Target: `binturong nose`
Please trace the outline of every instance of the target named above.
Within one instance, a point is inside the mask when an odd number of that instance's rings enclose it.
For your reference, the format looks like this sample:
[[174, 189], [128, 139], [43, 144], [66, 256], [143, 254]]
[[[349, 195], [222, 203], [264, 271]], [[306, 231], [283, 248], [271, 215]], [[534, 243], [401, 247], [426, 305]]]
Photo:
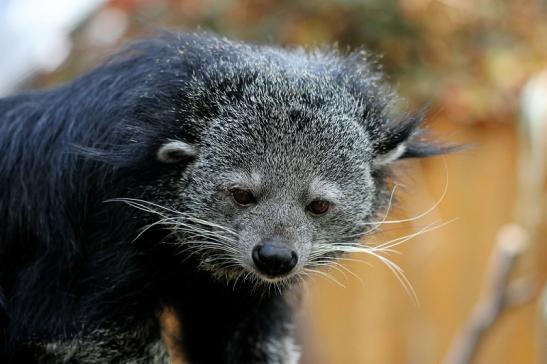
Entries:
[[279, 239], [275, 238], [256, 245], [253, 249], [252, 254], [253, 261], [257, 269], [264, 274], [271, 277], [275, 277], [288, 274], [296, 265], [298, 261], [298, 254], [286, 244], [285, 244]]

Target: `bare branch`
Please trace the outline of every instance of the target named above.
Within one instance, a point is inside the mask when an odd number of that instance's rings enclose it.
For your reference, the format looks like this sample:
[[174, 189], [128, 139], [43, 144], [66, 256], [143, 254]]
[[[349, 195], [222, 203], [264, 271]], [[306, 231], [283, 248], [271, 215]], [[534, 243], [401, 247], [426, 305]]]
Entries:
[[527, 248], [527, 233], [517, 224], [507, 224], [500, 229], [486, 275], [484, 287], [480, 298], [476, 304], [468, 320], [454, 340], [451, 350], [443, 362], [445, 364], [470, 364], [485, 333], [493, 324], [504, 309], [518, 300], [514, 297], [508, 300], [509, 277], [516, 260]]

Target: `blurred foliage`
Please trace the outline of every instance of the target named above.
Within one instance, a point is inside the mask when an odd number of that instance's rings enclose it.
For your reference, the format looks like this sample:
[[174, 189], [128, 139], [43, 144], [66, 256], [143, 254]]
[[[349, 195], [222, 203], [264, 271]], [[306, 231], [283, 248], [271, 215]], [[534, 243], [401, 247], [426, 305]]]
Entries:
[[[138, 35], [149, 34], [161, 28], [192, 30], [200, 28], [213, 31], [226, 36], [255, 42], [279, 43], [290, 46], [313, 46], [335, 43], [343, 49], [363, 47], [382, 57], [381, 62], [390, 78], [414, 108], [428, 103], [454, 121], [467, 122], [505, 122], [515, 120], [518, 95], [527, 77], [547, 66], [547, 2], [539, 0], [443, 0], [315, 0], [165, 0], [161, 1], [139, 0], [111, 0], [102, 12], [114, 9], [125, 13], [130, 27], [123, 38], [131, 39]], [[89, 52], [90, 47], [84, 42], [77, 42], [77, 50]]]

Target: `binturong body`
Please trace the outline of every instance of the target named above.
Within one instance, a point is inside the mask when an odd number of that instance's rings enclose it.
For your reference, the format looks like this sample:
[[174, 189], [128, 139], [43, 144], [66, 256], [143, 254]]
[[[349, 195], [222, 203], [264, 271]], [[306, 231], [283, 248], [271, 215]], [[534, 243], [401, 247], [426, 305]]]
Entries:
[[0, 100], [0, 359], [4, 363], [168, 363], [157, 315], [167, 306], [179, 317], [183, 330], [176, 344], [189, 364], [297, 364], [299, 353], [293, 339], [293, 308], [287, 297], [297, 281], [359, 244], [360, 238], [374, 227], [389, 201], [388, 177], [392, 162], [402, 158], [427, 156], [443, 150], [423, 141], [419, 117], [393, 112], [394, 98], [377, 70], [361, 52], [344, 55], [332, 49], [309, 51], [243, 44], [205, 34], [167, 34], [135, 44], [91, 72], [63, 86], [49, 90], [32, 92]]

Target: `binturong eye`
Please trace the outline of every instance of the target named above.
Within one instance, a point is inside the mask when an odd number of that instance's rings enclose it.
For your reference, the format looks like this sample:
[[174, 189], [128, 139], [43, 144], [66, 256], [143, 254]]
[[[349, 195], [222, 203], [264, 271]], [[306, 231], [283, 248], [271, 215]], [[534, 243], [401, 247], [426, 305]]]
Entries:
[[314, 215], [322, 215], [329, 211], [331, 207], [331, 203], [329, 201], [317, 199], [317, 200], [312, 201], [307, 207], [308, 210]]
[[256, 200], [254, 196], [250, 191], [236, 188], [235, 188], [230, 191], [232, 195], [233, 200], [239, 205], [244, 206], [248, 206], [256, 202]]

